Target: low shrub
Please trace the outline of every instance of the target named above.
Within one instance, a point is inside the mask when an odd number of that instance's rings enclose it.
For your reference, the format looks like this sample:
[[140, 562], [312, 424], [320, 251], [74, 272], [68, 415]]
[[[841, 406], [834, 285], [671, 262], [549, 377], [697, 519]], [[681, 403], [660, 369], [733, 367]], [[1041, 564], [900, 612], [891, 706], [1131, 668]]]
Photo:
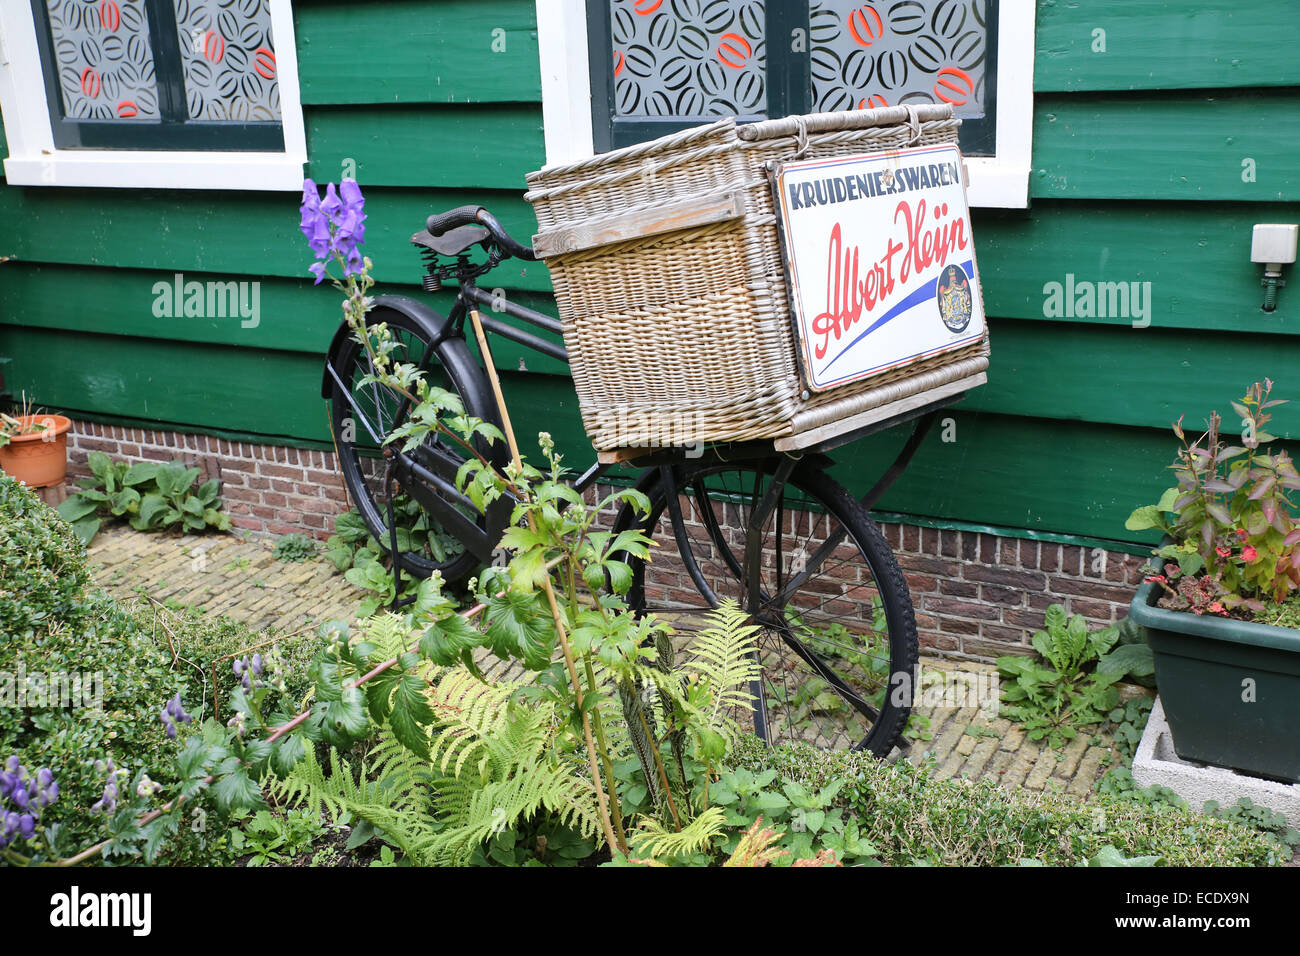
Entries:
[[[176, 775], [176, 752], [198, 725], [173, 718], [174, 739], [161, 715], [166, 702], [179, 694], [183, 707], [198, 719], [212, 712], [214, 662], [218, 690], [228, 699], [240, 682], [229, 656], [261, 640], [229, 620], [151, 603], [122, 604], [92, 588], [84, 548], [66, 522], [25, 487], [0, 474], [0, 761], [14, 755], [33, 772], [49, 767], [59, 784], [59, 798], [41, 814], [37, 836], [46, 857], [68, 856], [105, 837], [110, 829], [110, 809], [119, 797], [125, 806], [130, 784], [142, 770], [171, 793]], [[167, 842], [159, 856], [163, 863], [219, 863], [234, 856], [222, 829], [185, 826]], [[306, 695], [306, 666], [296, 667], [298, 642], [315, 647], [314, 635], [261, 647], [267, 672], [274, 672], [286, 695]]]
[[89, 580], [84, 561], [84, 551], [68, 524], [52, 518], [52, 511], [29, 488], [0, 473], [0, 638], [28, 637], [72, 613]]
[[1234, 866], [1275, 865], [1289, 858], [1274, 841], [1237, 824], [1198, 815], [1183, 808], [1118, 801], [1102, 797], [1084, 805], [1063, 796], [1006, 790], [991, 782], [939, 779], [930, 765], [886, 764], [865, 753], [822, 751], [807, 745], [787, 745], [771, 749], [749, 736], [737, 744], [729, 759], [734, 766], [755, 771], [775, 769], [783, 779], [816, 791], [839, 779], [842, 783], [834, 802], [856, 817], [859, 839], [875, 846], [880, 863], [982, 866], [1016, 865], [1035, 862], [1053, 866], [1070, 866], [1096, 859], [1110, 846], [1127, 857], [1156, 856], [1160, 866]]

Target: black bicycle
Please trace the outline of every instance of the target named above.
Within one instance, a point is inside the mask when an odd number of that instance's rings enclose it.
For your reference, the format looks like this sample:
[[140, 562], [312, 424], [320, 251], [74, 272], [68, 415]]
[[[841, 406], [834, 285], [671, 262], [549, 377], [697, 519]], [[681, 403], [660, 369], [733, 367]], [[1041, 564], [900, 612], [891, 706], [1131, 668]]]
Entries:
[[[648, 518], [625, 506], [614, 520], [614, 531], [638, 526], [657, 539], [675, 541], [677, 557], [658, 555], [651, 568], [636, 561], [629, 601], [635, 610], [675, 615], [689, 625], [693, 615], [731, 597], [760, 625], [761, 681], [755, 684], [755, 731], [770, 743], [800, 739], [824, 747], [864, 749], [883, 757], [901, 742], [912, 703], [918, 646], [912, 603], [905, 580], [869, 510], [906, 468], [935, 418], [951, 398], [793, 455], [778, 453], [770, 442], [717, 443], [700, 449], [666, 448], [640, 453], [626, 464], [642, 469], [635, 486], [652, 502]], [[329, 349], [323, 383], [341, 468], [350, 495], [371, 534], [393, 553], [395, 566], [418, 577], [439, 571], [447, 582], [461, 582], [492, 559], [515, 503], [503, 498], [481, 513], [454, 485], [464, 452], [435, 436], [407, 454], [385, 441], [408, 413], [408, 403], [393, 391], [362, 380], [371, 373], [369, 353], [343, 324]], [[431, 384], [458, 394], [469, 414], [500, 426], [502, 417], [487, 376], [466, 342], [466, 319], [480, 307], [560, 335], [560, 321], [484, 292], [475, 282], [510, 257], [535, 261], [534, 250], [515, 241], [486, 208], [467, 205], [429, 218], [425, 229], [411, 237], [426, 261], [425, 290], [435, 292], [452, 279], [460, 291], [447, 317], [410, 296], [379, 296], [367, 320], [371, 326], [384, 322], [399, 345], [395, 359], [417, 364]], [[866, 495], [856, 499], [829, 474], [831, 448], [909, 420], [914, 430], [896, 459]], [[567, 363], [566, 349], [534, 332], [479, 312], [485, 330]], [[605, 477], [615, 464], [596, 461], [572, 482], [581, 492]], [[477, 450], [498, 467], [507, 463], [506, 448], [485, 443]]]

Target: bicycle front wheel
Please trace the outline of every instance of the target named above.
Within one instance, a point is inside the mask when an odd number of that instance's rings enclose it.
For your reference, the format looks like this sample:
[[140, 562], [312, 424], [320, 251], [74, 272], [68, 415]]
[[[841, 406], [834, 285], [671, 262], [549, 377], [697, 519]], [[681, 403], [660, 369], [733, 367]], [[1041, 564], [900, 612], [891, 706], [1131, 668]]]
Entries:
[[[437, 569], [449, 584], [459, 584], [482, 564], [430, 516], [402, 488], [391, 483], [383, 450], [391, 431], [405, 421], [410, 411], [408, 399], [390, 388], [364, 379], [373, 372], [368, 349], [350, 337], [333, 360], [344, 388], [335, 383], [330, 397], [332, 426], [342, 474], [350, 496], [368, 530], [385, 551], [390, 550], [389, 507], [391, 502], [397, 531], [398, 558], [404, 571], [425, 578]], [[462, 337], [449, 336], [437, 342], [426, 325], [397, 310], [380, 306], [367, 315], [368, 327], [384, 323], [397, 346], [389, 357], [392, 363], [411, 363], [422, 369], [428, 385], [458, 393], [470, 414], [495, 422], [495, 410], [475, 400], [476, 391], [465, 386], [468, 378], [479, 371]], [[426, 443], [462, 458], [461, 449], [446, 444], [442, 438], [432, 435]], [[504, 450], [475, 441], [489, 459], [498, 459]], [[482, 527], [485, 516], [466, 510], [466, 515]]]
[[[754, 686], [756, 733], [771, 744], [800, 740], [831, 749], [863, 749], [885, 757], [901, 737], [910, 713], [918, 643], [910, 593], [889, 547], [865, 509], [819, 466], [801, 462], [762, 512], [779, 458], [752, 461], [699, 463], [674, 467], [672, 485], [679, 492], [670, 500], [663, 475], [649, 472], [641, 484], [652, 504], [648, 523], [637, 521], [669, 551], [674, 538], [674, 507], [680, 510], [679, 556], [659, 552], [651, 568], [638, 564], [630, 597], [633, 606], [691, 620], [694, 612], [733, 598], [760, 625], [758, 662], [763, 676]], [[625, 508], [618, 523], [629, 527], [637, 519]], [[750, 599], [754, 579], [759, 593]]]

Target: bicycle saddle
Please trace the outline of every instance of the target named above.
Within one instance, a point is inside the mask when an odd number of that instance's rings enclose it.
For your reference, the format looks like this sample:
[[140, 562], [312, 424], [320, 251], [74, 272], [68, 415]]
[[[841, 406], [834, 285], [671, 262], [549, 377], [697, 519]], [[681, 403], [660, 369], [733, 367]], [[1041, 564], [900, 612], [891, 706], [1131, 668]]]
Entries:
[[412, 244], [430, 249], [437, 254], [445, 256], [455, 256], [464, 252], [474, 245], [489, 237], [489, 230], [482, 225], [468, 224], [449, 230], [439, 236], [434, 236], [426, 229], [415, 233], [410, 240]]

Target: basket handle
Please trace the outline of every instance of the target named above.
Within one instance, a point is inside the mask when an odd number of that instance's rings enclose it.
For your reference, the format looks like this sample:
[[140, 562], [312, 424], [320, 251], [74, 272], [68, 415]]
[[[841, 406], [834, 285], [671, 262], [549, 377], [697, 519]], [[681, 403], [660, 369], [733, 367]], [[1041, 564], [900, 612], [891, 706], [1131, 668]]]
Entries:
[[741, 217], [745, 212], [745, 190], [732, 190], [706, 196], [697, 196], [678, 201], [640, 208], [540, 233], [533, 237], [533, 249], [539, 258], [551, 258], [613, 243], [642, 238], [722, 222]]
[[791, 136], [805, 136], [810, 133], [828, 132], [905, 124], [912, 121], [929, 122], [952, 119], [953, 107], [948, 104], [923, 104], [916, 106], [899, 106], [874, 109], [816, 113], [757, 122], [737, 127], [738, 138], [749, 142]]

